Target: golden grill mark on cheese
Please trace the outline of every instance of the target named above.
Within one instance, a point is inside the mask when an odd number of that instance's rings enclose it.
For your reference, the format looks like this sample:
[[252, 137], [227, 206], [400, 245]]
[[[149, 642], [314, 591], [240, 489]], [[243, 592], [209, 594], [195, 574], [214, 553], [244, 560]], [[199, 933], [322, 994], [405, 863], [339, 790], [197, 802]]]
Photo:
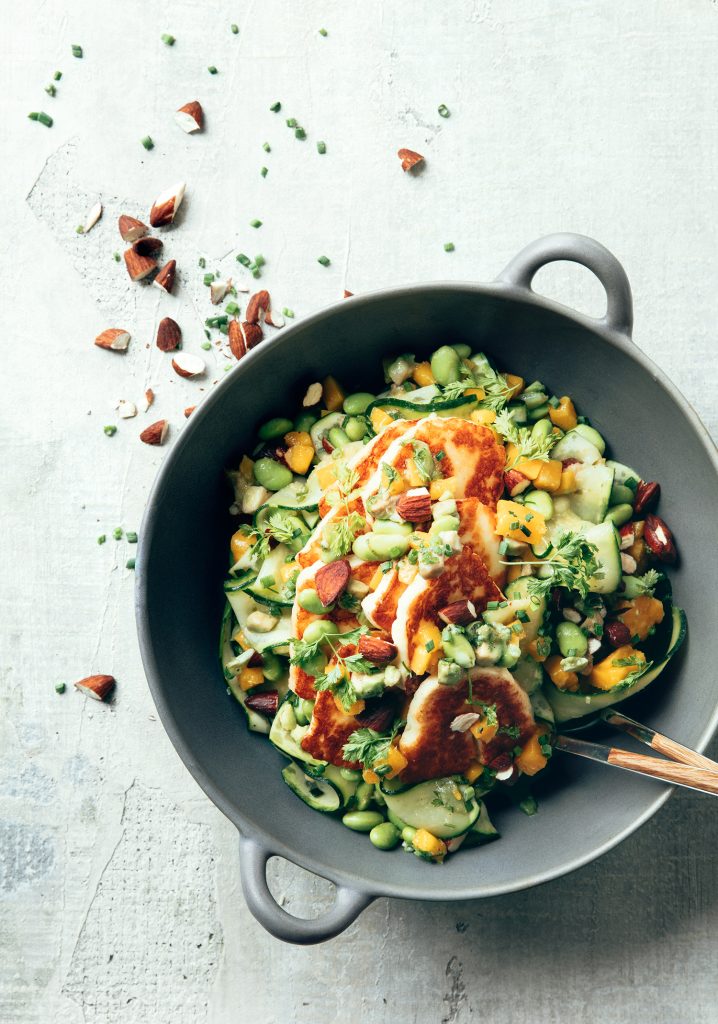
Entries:
[[474, 497], [490, 507], [495, 506], [503, 491], [503, 474], [505, 462], [505, 449], [497, 440], [493, 432], [488, 427], [455, 417], [430, 416], [417, 422], [417, 429], [411, 435], [413, 440], [422, 441], [428, 445], [434, 457], [443, 452], [443, 456], [438, 462], [442, 476], [454, 480], [456, 489], [455, 496], [469, 498]]
[[317, 759], [328, 761], [334, 764], [347, 767], [357, 767], [352, 763], [346, 762], [342, 755], [344, 745], [348, 740], [350, 735], [359, 727], [356, 717], [348, 715], [338, 708], [331, 691], [322, 691], [317, 694], [312, 718], [309, 729], [301, 741], [301, 747]]

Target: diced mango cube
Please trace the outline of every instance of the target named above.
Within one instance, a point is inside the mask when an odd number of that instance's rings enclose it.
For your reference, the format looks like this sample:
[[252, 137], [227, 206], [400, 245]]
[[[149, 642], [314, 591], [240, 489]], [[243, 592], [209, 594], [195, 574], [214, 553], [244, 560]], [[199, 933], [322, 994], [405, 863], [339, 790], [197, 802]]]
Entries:
[[305, 474], [308, 470], [311, 464], [315, 454], [313, 445], [295, 444], [287, 449], [285, 456], [285, 461], [291, 470], [298, 474]]
[[618, 617], [629, 629], [632, 637], [636, 637], [640, 640], [646, 640], [652, 627], [660, 623], [664, 617], [664, 607], [661, 601], [648, 595], [640, 595], [629, 602], [629, 607], [624, 610]]
[[515, 759], [515, 763], [524, 774], [531, 776], [535, 775], [547, 765], [547, 758], [544, 754], [541, 748], [539, 737], [547, 732], [546, 726], [538, 726], [522, 749], [521, 754]]
[[446, 497], [456, 497], [457, 478], [453, 477], [447, 477], [445, 478], [432, 480], [429, 485], [430, 496], [432, 500], [441, 500]]
[[412, 375], [413, 379], [420, 387], [428, 386], [435, 383], [435, 379], [431, 369], [431, 364], [427, 361], [421, 362], [415, 365]]
[[464, 773], [465, 777], [469, 783], [472, 783], [483, 774], [484, 766], [479, 762], [473, 762]]
[[561, 484], [563, 469], [561, 461], [557, 460], [542, 461], [540, 470], [534, 481], [536, 488], [551, 492], [555, 492], [560, 488]]
[[498, 720], [489, 724], [486, 716], [482, 715], [470, 728], [471, 733], [476, 739], [486, 743], [490, 742], [496, 735], [499, 727]]
[[552, 423], [565, 431], [573, 429], [577, 424], [577, 414], [572, 400], [567, 396], [563, 396], [559, 401], [559, 405], [555, 408], [549, 406], [549, 415]]
[[489, 426], [495, 422], [496, 418], [496, 414], [494, 410], [488, 409], [478, 409], [471, 412], [470, 417], [473, 422], [482, 425]]
[[363, 781], [368, 784], [375, 785], [380, 782], [380, 776], [374, 771], [370, 769], [365, 769], [362, 773]]
[[341, 713], [354, 717], [362, 712], [365, 707], [365, 701], [360, 699], [354, 702], [349, 708], [345, 708], [340, 698], [337, 694], [334, 694], [334, 701], [337, 708]]
[[246, 528], [242, 527], [232, 535], [230, 544], [231, 550], [231, 554], [235, 562], [239, 561], [246, 552], [257, 542], [258, 538], [256, 534], [251, 534], [247, 532]]
[[312, 440], [310, 435], [308, 432], [300, 431], [289, 431], [284, 437], [285, 443], [290, 447], [300, 444], [305, 445], [312, 445]]
[[415, 488], [424, 487], [426, 484], [425, 476], [420, 472], [418, 466], [413, 458], [409, 458], [402, 472], [402, 476], [409, 488]]
[[574, 672], [567, 672], [561, 668], [561, 661], [562, 659], [560, 655], [554, 655], [544, 660], [544, 667], [554, 685], [559, 689], [574, 692], [578, 691], [579, 685], [578, 674]]
[[243, 691], [247, 691], [260, 685], [264, 682], [264, 676], [261, 667], [244, 667], [240, 673], [238, 679], [240, 687]]
[[558, 489], [553, 492], [556, 496], [565, 495], [573, 493], [577, 490], [577, 483], [575, 470], [573, 466], [562, 469], [560, 485]]
[[496, 533], [507, 538], [536, 546], [544, 537], [546, 530], [546, 524], [543, 515], [536, 510], [509, 500], [499, 500], [497, 506]]
[[525, 384], [525, 380], [520, 376], [509, 373], [504, 373], [503, 376], [507, 383], [512, 389], [509, 398], [513, 399], [524, 390]]
[[619, 684], [629, 675], [639, 670], [646, 663], [645, 655], [630, 645], [625, 645], [616, 649], [600, 662], [594, 665], [590, 675], [590, 683], [594, 688], [602, 690], [610, 690]]
[[475, 387], [469, 387], [464, 390], [464, 396], [469, 397], [475, 397], [478, 402], [482, 401], [485, 397], [485, 393], [484, 389]]
[[414, 848], [435, 858], [439, 858], [445, 856], [447, 852], [446, 844], [427, 830], [423, 828], [419, 828], [414, 835], [412, 842]]
[[328, 376], [323, 380], [322, 391], [323, 402], [329, 412], [339, 411], [344, 403], [345, 394], [343, 390], [334, 377]]
[[429, 621], [423, 621], [415, 634], [416, 647], [412, 658], [410, 667], [412, 672], [417, 675], [422, 675], [428, 672], [432, 672], [438, 665], [439, 658], [442, 648], [441, 633], [437, 625]]
[[336, 481], [336, 463], [333, 461], [327, 461], [319, 466], [316, 471], [316, 476], [317, 482], [322, 491], [328, 490]]
[[371, 410], [370, 418], [373, 429], [377, 433], [393, 422], [392, 417], [384, 410], [378, 407]]

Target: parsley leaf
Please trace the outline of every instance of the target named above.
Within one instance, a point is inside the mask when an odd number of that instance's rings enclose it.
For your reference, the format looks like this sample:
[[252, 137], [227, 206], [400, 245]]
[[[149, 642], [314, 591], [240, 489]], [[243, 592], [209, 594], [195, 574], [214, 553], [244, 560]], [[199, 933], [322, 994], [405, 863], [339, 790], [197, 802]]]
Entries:
[[[348, 761], [361, 763], [365, 768], [370, 769], [376, 762], [386, 758], [393, 738], [406, 723], [402, 720], [396, 720], [389, 733], [382, 734], [370, 728], [362, 728], [353, 732], [349, 737], [343, 748], [343, 758]], [[384, 771], [389, 770], [388, 765]], [[383, 773], [380, 769], [379, 774]]]

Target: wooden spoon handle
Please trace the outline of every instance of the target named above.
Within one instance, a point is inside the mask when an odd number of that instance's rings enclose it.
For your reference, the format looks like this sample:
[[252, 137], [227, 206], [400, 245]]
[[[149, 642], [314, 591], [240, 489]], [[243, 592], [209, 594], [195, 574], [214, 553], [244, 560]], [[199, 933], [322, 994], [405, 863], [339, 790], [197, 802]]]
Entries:
[[607, 763], [642, 774], [718, 796], [718, 774], [692, 765], [676, 764], [629, 751], [612, 748], [608, 752]]

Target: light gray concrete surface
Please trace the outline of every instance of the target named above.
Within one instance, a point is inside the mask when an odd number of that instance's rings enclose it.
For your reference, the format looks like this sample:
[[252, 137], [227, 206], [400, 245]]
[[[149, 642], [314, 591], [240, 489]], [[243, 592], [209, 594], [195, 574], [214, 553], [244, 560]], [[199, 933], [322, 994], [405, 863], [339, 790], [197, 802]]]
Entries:
[[[172, 750], [153, 711], [135, 641], [129, 545], [111, 539], [113, 527], [137, 528], [152, 478], [167, 452], [138, 443], [149, 416], [118, 422], [114, 406], [152, 386], [175, 439], [183, 428], [182, 410], [223, 374], [227, 359], [213, 350], [206, 383], [180, 381], [151, 343], [158, 320], [170, 311], [183, 326], [187, 349], [198, 352], [209, 307], [196, 262], [232, 269], [238, 248], [267, 257], [264, 284], [300, 317], [353, 291], [418, 280], [490, 278], [529, 240], [555, 230], [594, 234], [622, 259], [635, 289], [637, 343], [666, 368], [715, 433], [718, 428], [717, 278], [718, 4], [709, 0], [619, 3], [578, 0], [452, 0], [255, 2], [32, 0], [2, 7], [1, 64], [3, 234], [0, 340], [2, 347], [2, 679], [0, 697], [0, 1021], [111, 1024], [402, 1022], [528, 1021], [669, 1024], [717, 1021], [718, 817], [710, 800], [680, 794], [638, 834], [593, 866], [538, 890], [478, 904], [436, 905], [379, 901], [340, 939], [315, 949], [286, 948], [263, 932], [242, 905], [235, 831], [198, 790]], [[130, 284], [116, 261], [118, 212], [146, 216], [153, 196], [179, 178], [188, 181], [187, 205], [166, 246], [182, 267], [176, 299]], [[601, 312], [601, 289], [581, 270], [557, 267], [541, 273], [539, 287], [589, 312]], [[296, 913], [312, 913], [328, 899], [326, 885], [285, 864], [272, 868], [275, 890]], [[116, 674], [118, 693], [112, 705], [96, 705], [72, 690], [58, 697], [53, 684], [96, 671]], [[207, 131], [188, 138], [173, 123], [172, 110], [196, 96], [206, 107]], [[127, 326], [134, 338], [125, 358], [100, 351], [91, 342], [105, 326]], [[402, 145], [426, 154], [424, 174], [402, 175], [394, 152]], [[105, 204], [105, 216], [86, 238], [74, 232], [97, 197]], [[307, 128], [308, 141], [296, 142], [283, 120], [293, 114]], [[42, 92], [56, 68], [64, 71], [56, 99]], [[52, 130], [25, 118], [35, 108], [55, 117]], [[715, 541], [714, 510], [706, 510], [706, 543]], [[85, 46], [82, 62], [69, 55], [71, 42]], [[104, 437], [102, 425], [120, 422], [116, 437]], [[160, 43], [162, 31], [176, 35], [174, 49]], [[157, 143], [149, 154], [139, 144], [146, 133]], [[442, 101], [452, 109], [449, 120], [436, 116]], [[656, 429], [645, 417], [636, 430]]]

